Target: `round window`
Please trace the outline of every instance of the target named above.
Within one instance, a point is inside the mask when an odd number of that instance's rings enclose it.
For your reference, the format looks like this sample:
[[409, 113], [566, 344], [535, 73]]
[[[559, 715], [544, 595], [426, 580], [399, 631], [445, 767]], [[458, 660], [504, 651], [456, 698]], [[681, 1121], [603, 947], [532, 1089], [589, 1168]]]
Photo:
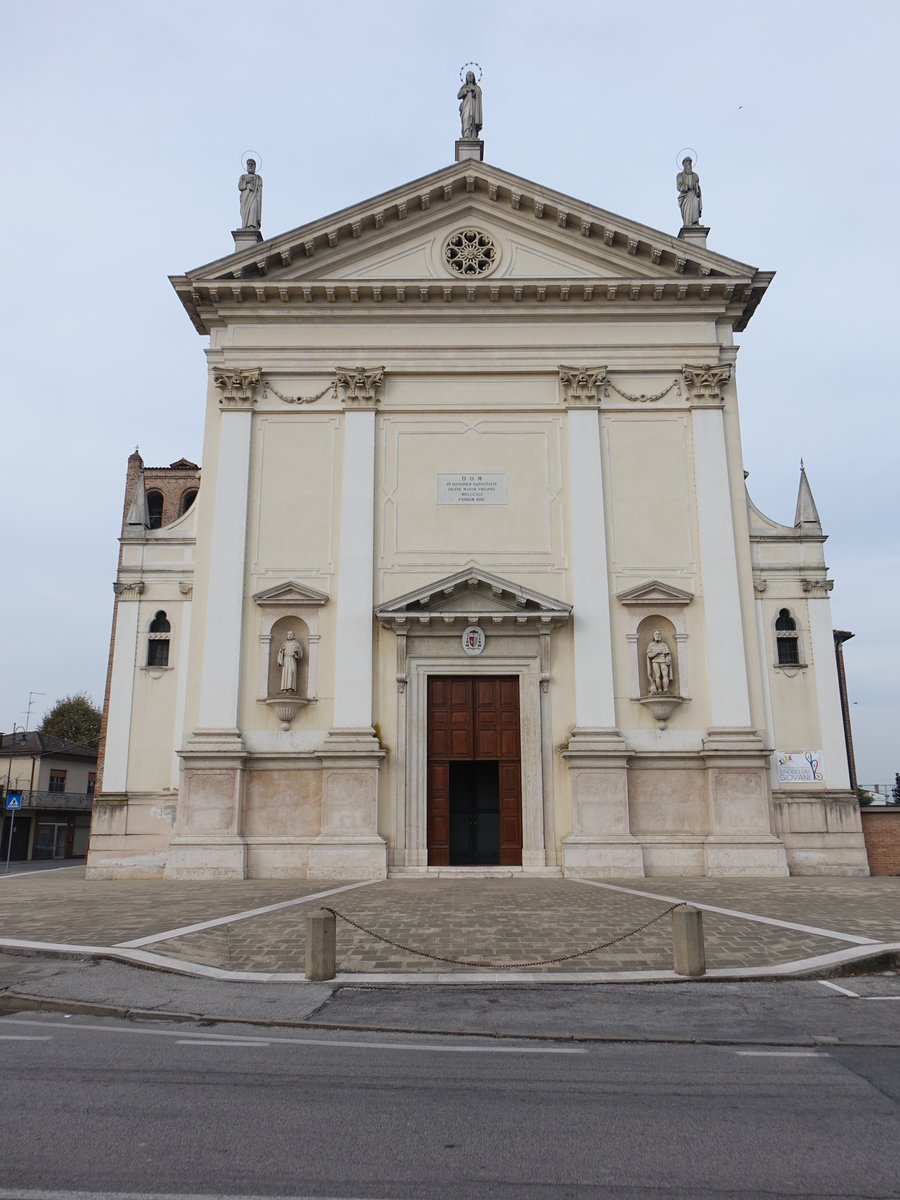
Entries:
[[492, 270], [499, 259], [499, 251], [490, 235], [475, 229], [464, 229], [454, 233], [448, 237], [444, 245], [443, 254], [445, 264], [453, 273], [465, 277], [475, 277], [483, 275]]

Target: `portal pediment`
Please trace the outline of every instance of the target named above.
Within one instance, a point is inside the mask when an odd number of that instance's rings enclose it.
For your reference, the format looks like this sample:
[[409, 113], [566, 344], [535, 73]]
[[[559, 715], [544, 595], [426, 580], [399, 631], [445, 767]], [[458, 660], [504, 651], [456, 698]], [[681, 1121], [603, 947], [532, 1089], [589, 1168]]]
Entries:
[[549, 627], [566, 623], [571, 613], [571, 605], [475, 567], [435, 581], [376, 606], [375, 615], [382, 625], [398, 629], [429, 624], [433, 621], [444, 624], [486, 622], [496, 624], [507, 622], [522, 624], [533, 623]]

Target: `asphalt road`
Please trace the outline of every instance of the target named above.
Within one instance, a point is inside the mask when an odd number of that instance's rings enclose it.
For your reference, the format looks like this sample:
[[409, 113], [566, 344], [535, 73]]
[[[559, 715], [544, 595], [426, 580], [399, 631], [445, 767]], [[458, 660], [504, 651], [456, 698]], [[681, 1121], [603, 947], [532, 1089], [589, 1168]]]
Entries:
[[322, 1034], [221, 1025], [207, 1028], [163, 1022], [135, 1023], [46, 1014], [21, 1014], [0, 1019], [0, 1086], [4, 1098], [0, 1164], [0, 1199], [88, 1194], [397, 1198], [649, 1197], [654, 1199], [718, 1197], [900, 1197], [900, 1050], [874, 1047], [794, 1048], [504, 1042], [371, 1034]]

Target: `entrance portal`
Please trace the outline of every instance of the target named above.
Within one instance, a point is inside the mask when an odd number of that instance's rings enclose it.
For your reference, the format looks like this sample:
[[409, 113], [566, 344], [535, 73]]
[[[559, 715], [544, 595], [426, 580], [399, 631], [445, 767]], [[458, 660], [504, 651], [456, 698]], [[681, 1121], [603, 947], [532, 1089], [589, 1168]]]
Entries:
[[499, 762], [470, 762], [456, 761], [449, 764], [449, 785], [450, 865], [499, 865], [500, 841]]
[[428, 680], [427, 748], [428, 752], [428, 865], [522, 865], [522, 823], [518, 677], [485, 677], [431, 676]]

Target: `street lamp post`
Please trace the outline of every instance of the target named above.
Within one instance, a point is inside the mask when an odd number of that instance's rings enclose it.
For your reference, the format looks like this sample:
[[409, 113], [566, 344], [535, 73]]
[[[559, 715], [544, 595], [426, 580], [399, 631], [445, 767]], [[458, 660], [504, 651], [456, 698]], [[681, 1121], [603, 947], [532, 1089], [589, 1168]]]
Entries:
[[[14, 723], [12, 732], [10, 735], [10, 748], [8, 764], [8, 770], [5, 793], [5, 800], [9, 795], [11, 776], [12, 763], [16, 734], [22, 735], [21, 739], [24, 743], [25, 726], [18, 726]], [[15, 816], [15, 810], [11, 810], [10, 823], [5, 872], [8, 876], [11, 853]]]

